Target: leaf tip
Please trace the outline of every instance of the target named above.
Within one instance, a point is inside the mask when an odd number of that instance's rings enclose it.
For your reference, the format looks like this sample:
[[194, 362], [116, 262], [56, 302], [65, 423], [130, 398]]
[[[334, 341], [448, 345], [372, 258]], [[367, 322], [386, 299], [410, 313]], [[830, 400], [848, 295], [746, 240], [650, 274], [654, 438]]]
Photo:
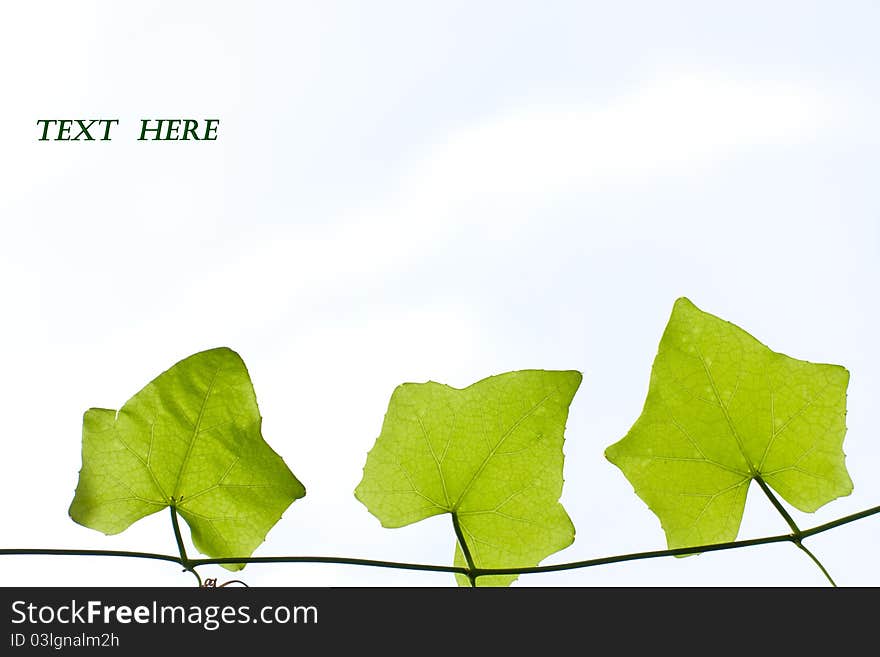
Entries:
[[212, 353], [220, 355], [220, 354], [232, 356], [239, 358], [241, 358], [239, 354], [234, 350], [227, 346], [220, 346], [203, 350], [201, 353], [205, 354]]
[[83, 414], [82, 422], [84, 431], [88, 431], [97, 433], [108, 428], [116, 419], [118, 414], [118, 410], [95, 407], [90, 407]]
[[676, 299], [673, 305], [673, 314], [684, 312], [690, 313], [697, 312], [702, 312], [691, 299], [685, 296], [681, 296]]
[[615, 460], [618, 451], [620, 442], [619, 441], [615, 443], [606, 447], [603, 453], [604, 457], [610, 462], [615, 465], [617, 464]]

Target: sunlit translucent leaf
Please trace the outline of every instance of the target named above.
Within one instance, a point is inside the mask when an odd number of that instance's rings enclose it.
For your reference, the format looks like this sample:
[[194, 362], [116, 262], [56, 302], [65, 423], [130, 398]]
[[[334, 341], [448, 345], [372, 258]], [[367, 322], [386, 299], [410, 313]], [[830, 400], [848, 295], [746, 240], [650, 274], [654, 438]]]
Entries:
[[[393, 393], [380, 435], [368, 456], [355, 496], [387, 527], [400, 527], [439, 514], [448, 513], [456, 515], [477, 568], [517, 568], [537, 565], [543, 558], [572, 544], [575, 529], [559, 500], [563, 483], [563, 436], [570, 403], [582, 379], [580, 372], [527, 370], [489, 377], [461, 390], [434, 382], [401, 384]], [[478, 585], [508, 585], [514, 576], [479, 577]], [[455, 565], [466, 565], [457, 543]], [[468, 585], [467, 577], [457, 576], [460, 585]]]
[[295, 500], [305, 495], [305, 489], [280, 458], [261, 437], [261, 416], [247, 369], [239, 355], [224, 347], [192, 355], [161, 374], [116, 411], [97, 408], [88, 409], [83, 418], [82, 467], [76, 492], [69, 513], [75, 522], [108, 534], [120, 533], [137, 520], [172, 505], [190, 527], [194, 546], [202, 553], [215, 558], [250, 556], [285, 510]]
[[677, 300], [653, 365], [647, 398], [642, 413], [626, 436], [606, 450], [607, 458], [621, 469], [636, 491], [660, 519], [670, 548], [731, 541], [738, 533], [750, 481], [759, 477], [795, 508], [809, 513], [852, 490], [842, 448], [845, 432], [846, 396], [849, 374], [843, 367], [797, 360], [769, 349], [739, 327], [698, 309], [687, 298]]

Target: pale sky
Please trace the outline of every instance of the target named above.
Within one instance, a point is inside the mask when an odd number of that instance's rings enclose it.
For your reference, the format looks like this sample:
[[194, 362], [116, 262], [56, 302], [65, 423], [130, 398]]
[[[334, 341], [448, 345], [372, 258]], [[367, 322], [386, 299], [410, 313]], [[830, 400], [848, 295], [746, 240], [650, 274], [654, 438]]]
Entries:
[[[564, 504], [578, 532], [573, 546], [544, 560], [553, 563], [666, 547], [659, 523], [602, 451], [625, 434], [642, 409], [654, 353], [675, 299], [680, 296], [744, 328], [770, 347], [796, 358], [844, 365], [851, 371], [845, 449], [855, 492], [811, 515], [792, 512], [803, 528], [880, 504], [879, 451], [870, 418], [880, 391], [877, 289], [880, 272], [880, 201], [877, 194], [880, 6], [872, 2], [673, 3], [528, 2], [124, 3], [56, 1], [6, 4], [0, 12], [3, 147], [0, 153], [0, 342], [5, 435], [0, 484], [5, 497], [2, 547], [122, 549], [176, 553], [167, 513], [152, 515], [112, 538], [77, 525], [67, 515], [80, 467], [81, 415], [90, 406], [117, 408], [157, 374], [191, 353], [223, 344], [237, 350], [249, 367], [264, 420], [263, 435], [305, 485], [308, 496], [292, 505], [255, 555], [314, 554], [450, 564], [455, 540], [446, 515], [396, 530], [385, 529], [352, 495], [396, 384], [429, 379], [461, 387], [493, 374], [523, 368], [576, 369], [585, 373], [566, 428]], [[657, 560], [520, 578], [515, 586], [744, 585], [823, 585], [823, 575], [792, 545], [775, 545], [685, 559]], [[108, 559], [3, 557], [5, 585], [190, 585], [193, 579], [167, 563]], [[240, 574], [250, 585], [453, 586], [452, 575], [327, 566], [252, 565]], [[880, 519], [866, 519], [808, 542], [841, 585], [879, 585]], [[136, 142], [141, 118], [220, 118], [217, 142]], [[112, 142], [39, 142], [38, 118], [119, 118]], [[755, 488], [748, 498], [740, 539], [784, 532], [786, 524]], [[220, 568], [203, 568], [204, 576], [227, 577]]]

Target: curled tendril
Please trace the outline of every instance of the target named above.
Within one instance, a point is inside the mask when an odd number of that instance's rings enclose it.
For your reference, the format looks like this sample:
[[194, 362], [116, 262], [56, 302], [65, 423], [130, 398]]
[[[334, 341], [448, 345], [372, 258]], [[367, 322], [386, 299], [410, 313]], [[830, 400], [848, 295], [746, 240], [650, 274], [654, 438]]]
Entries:
[[240, 580], [230, 580], [221, 584], [217, 584], [217, 578], [206, 578], [203, 585], [202, 583], [202, 588], [220, 588], [228, 586], [234, 584], [238, 584], [245, 587], [249, 587], [246, 583]]

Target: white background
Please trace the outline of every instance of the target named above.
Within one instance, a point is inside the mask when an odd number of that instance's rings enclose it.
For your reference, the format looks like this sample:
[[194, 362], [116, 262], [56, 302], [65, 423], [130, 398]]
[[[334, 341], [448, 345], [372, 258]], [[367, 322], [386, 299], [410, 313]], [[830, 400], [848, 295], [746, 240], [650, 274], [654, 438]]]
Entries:
[[[880, 504], [876, 402], [880, 393], [878, 325], [880, 47], [877, 2], [619, 2], [131, 3], [6, 1], [0, 10], [0, 363], [2, 547], [92, 548], [176, 552], [167, 513], [156, 514], [112, 538], [77, 525], [66, 515], [79, 471], [81, 415], [90, 406], [117, 408], [161, 371], [193, 352], [225, 344], [239, 352], [249, 367], [264, 418], [264, 436], [307, 487], [255, 554], [318, 554], [449, 564], [455, 542], [447, 515], [395, 530], [385, 530], [352, 495], [396, 384], [430, 379], [462, 387], [491, 374], [522, 368], [579, 369], [585, 374], [566, 429], [564, 503], [577, 529], [576, 543], [544, 564], [666, 546], [659, 523], [602, 451], [625, 434], [640, 412], [656, 347], [676, 297], [687, 296], [703, 309], [737, 323], [774, 349], [807, 360], [844, 364], [851, 372], [845, 452], [855, 491], [811, 516], [792, 512], [803, 527]], [[521, 578], [515, 585], [824, 585], [823, 576], [801, 552], [784, 544], [688, 558], [656, 560]], [[4, 585], [192, 585], [192, 577], [167, 563], [117, 559], [2, 557]], [[250, 585], [452, 586], [451, 575], [330, 566], [253, 566], [241, 574]], [[808, 541], [841, 585], [880, 585], [880, 519], [872, 517]], [[137, 142], [140, 118], [220, 118], [216, 142]], [[111, 142], [38, 142], [40, 118], [119, 118]], [[753, 485], [739, 538], [784, 533], [787, 526]], [[204, 568], [203, 575], [229, 578], [220, 568]]]

